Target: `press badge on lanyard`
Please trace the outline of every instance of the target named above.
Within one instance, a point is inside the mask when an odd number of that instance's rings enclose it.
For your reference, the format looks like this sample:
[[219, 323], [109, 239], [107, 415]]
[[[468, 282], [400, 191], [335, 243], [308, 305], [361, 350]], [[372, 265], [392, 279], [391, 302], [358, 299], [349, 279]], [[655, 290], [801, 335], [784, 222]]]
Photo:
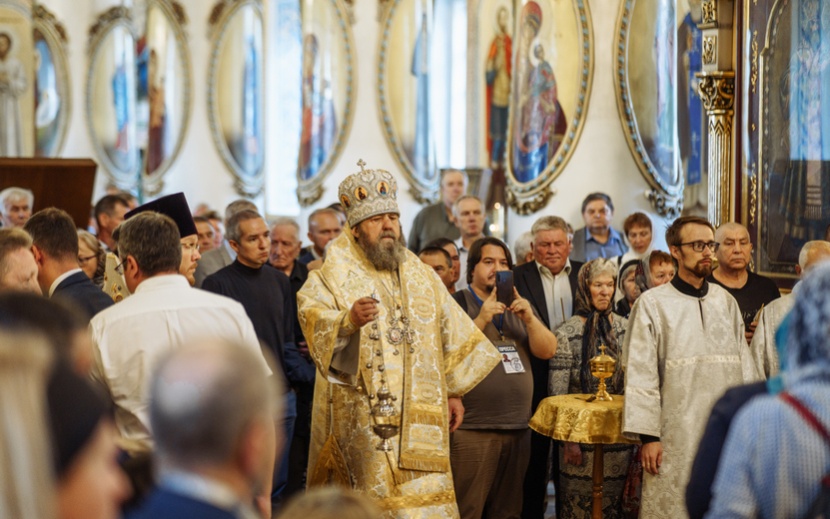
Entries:
[[495, 345], [501, 357], [502, 362], [501, 363], [506, 374], [517, 374], [524, 373], [525, 369], [517, 350], [516, 345], [513, 341], [498, 340], [494, 342]]

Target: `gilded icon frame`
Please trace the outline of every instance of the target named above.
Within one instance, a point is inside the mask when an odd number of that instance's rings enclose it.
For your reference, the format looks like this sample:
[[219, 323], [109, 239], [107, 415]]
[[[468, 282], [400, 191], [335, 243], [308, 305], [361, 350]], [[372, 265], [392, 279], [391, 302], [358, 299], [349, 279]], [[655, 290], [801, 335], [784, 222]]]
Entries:
[[[357, 81], [354, 40], [352, 34], [350, 18], [351, 14], [350, 8], [340, 0], [314, 0], [313, 6], [321, 5], [323, 9], [328, 9], [328, 16], [336, 17], [336, 27], [329, 28], [338, 34], [327, 48], [317, 50], [327, 59], [335, 58], [344, 58], [341, 65], [345, 70], [340, 71], [344, 76], [345, 89], [332, 89], [333, 109], [337, 115], [338, 127], [335, 131], [333, 142], [327, 152], [324, 160], [310, 178], [304, 178], [302, 164], [302, 134], [296, 174], [298, 183], [297, 195], [300, 206], [307, 207], [320, 199], [325, 189], [325, 182], [340, 157], [351, 130], [354, 118], [354, 103], [357, 93]], [[311, 21], [314, 17], [314, 12], [308, 13], [302, 13], [303, 25], [302, 32], [304, 41], [310, 35], [315, 34]], [[300, 131], [304, 134], [303, 122], [301, 122]], [[304, 44], [303, 53], [307, 52]], [[342, 109], [337, 108], [342, 104]]]
[[[659, 84], [654, 95], [643, 85], [658, 84], [656, 78], [665, 76], [658, 68], [659, 56], [655, 56], [654, 63], [643, 60], [629, 61], [630, 50], [641, 51], [648, 47], [648, 42], [641, 41], [643, 34], [652, 35], [657, 41], [659, 28], [655, 22], [663, 13], [659, 12], [662, 5], [658, 2], [652, 16], [635, 16], [635, 10], [638, 6], [655, 7], [640, 0], [622, 0], [617, 23], [614, 69], [615, 87], [619, 115], [626, 141], [638, 168], [651, 189], [647, 196], [657, 212], [667, 218], [676, 218], [682, 211], [685, 180], [681, 171], [677, 127], [666, 132], [660, 125], [668, 121], [677, 121], [676, 116], [660, 117], [661, 106]], [[669, 108], [677, 106], [677, 80], [668, 90], [670, 94]], [[677, 28], [675, 20], [671, 20], [670, 30], [676, 45]], [[672, 46], [667, 55], [677, 65], [676, 46]], [[662, 145], [663, 151], [671, 150], [669, 158], [661, 155], [656, 148]], [[666, 18], [676, 17], [675, 11], [671, 9]], [[656, 108], [648, 105], [655, 99], [657, 103]], [[645, 22], [647, 27], [636, 27]], [[654, 113], [649, 112], [649, 108], [654, 108]], [[631, 66], [638, 67], [632, 72]], [[653, 66], [654, 70], [647, 68]]]
[[[211, 47], [208, 77], [208, 114], [212, 138], [223, 162], [234, 178], [234, 187], [240, 195], [248, 197], [258, 196], [264, 189], [264, 168], [265, 138], [262, 117], [264, 113], [264, 14], [261, 0], [219, 0], [212, 9], [209, 21], [209, 36]], [[226, 34], [237, 16], [245, 16], [246, 9], [254, 16], [253, 32], [244, 34], [249, 40], [249, 55], [236, 56], [234, 62], [251, 62], [251, 79], [255, 82], [251, 102], [255, 104], [250, 113], [256, 118], [252, 128], [243, 128], [242, 133], [232, 136], [237, 142], [229, 143], [224, 135], [230, 122], [224, 121], [221, 113], [223, 104], [219, 98], [224, 95], [225, 86], [219, 84], [221, 64], [230, 59], [225, 56]], [[220, 78], [229, 82], [234, 75], [228, 71], [223, 71]], [[252, 135], [243, 134], [252, 129]], [[232, 145], [237, 149], [237, 154], [233, 152]], [[239, 160], [244, 160], [247, 164], [240, 164]]]
[[[507, 202], [521, 215], [531, 214], [543, 208], [554, 194], [551, 185], [566, 167], [577, 145], [585, 124], [592, 87], [594, 67], [594, 40], [590, 9], [586, 0], [573, 0], [569, 2], [547, 3], [534, 0], [517, 0], [514, 9], [513, 73], [508, 123], [506, 172], [507, 186]], [[516, 96], [521, 96], [519, 86], [535, 81], [534, 76], [544, 74], [543, 61], [552, 69], [557, 78], [556, 95], [557, 110], [542, 114], [554, 118], [553, 124], [543, 123], [542, 132], [533, 123], [535, 112], [527, 100], [520, 107]], [[537, 164], [545, 160], [542, 170], [530, 172], [522, 163]], [[561, 49], [579, 49], [578, 57], [574, 59]], [[523, 29], [532, 31], [535, 26], [534, 39], [522, 34]], [[540, 22], [535, 22], [536, 10], [532, 3], [538, 6]], [[568, 4], [568, 12], [554, 11]], [[551, 53], [553, 65], [548, 62], [546, 52]], [[526, 63], [519, 61], [520, 53], [525, 54]], [[546, 135], [548, 140], [543, 145], [540, 139]], [[550, 126], [550, 132], [544, 131], [545, 125]], [[551, 135], [557, 136], [552, 142]]]
[[[65, 27], [48, 9], [41, 4], [37, 4], [33, 11], [33, 23], [35, 46], [40, 39], [47, 46], [51, 56], [52, 70], [55, 80], [55, 87], [59, 105], [54, 124], [54, 132], [48, 145], [41, 146], [37, 134], [35, 139], [36, 156], [49, 157], [59, 157], [64, 146], [72, 112], [72, 91], [67, 52], [68, 40]], [[36, 112], [36, 131], [38, 130], [37, 123], [38, 116]]]

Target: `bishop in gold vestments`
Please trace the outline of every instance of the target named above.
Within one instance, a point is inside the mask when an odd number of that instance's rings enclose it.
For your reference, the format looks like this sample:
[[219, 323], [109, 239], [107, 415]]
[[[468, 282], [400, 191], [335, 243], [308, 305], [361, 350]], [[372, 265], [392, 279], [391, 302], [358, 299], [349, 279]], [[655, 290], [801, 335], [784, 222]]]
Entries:
[[[401, 245], [396, 269], [377, 268], [352, 230], [365, 220], [384, 220], [379, 225], [397, 229], [397, 240], [400, 236], [394, 178], [384, 170], [364, 170], [347, 178], [340, 186], [340, 197], [350, 224], [330, 245], [322, 268], [311, 272], [307, 282], [298, 294], [299, 319], [317, 369], [308, 473], [309, 486], [328, 483], [345, 484], [371, 497], [384, 510], [384, 518], [458, 518], [449, 459], [449, 436], [448, 397], [461, 396], [478, 384], [498, 362], [500, 356], [453, 299], [432, 270]], [[381, 439], [372, 428], [378, 423], [372, 408], [380, 401], [378, 393], [386, 385], [400, 420], [400, 432], [391, 438], [390, 451], [377, 450]], [[357, 301], [370, 295], [377, 303], [377, 318], [359, 328], [353, 323], [349, 313]], [[391, 248], [386, 237], [391, 231], [384, 230], [376, 242]]]

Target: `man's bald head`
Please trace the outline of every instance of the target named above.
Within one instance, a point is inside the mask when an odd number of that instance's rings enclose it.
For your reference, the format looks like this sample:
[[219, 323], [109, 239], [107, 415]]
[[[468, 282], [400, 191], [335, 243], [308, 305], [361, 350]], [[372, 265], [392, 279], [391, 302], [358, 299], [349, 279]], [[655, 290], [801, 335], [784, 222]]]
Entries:
[[265, 372], [263, 360], [260, 353], [230, 342], [214, 340], [183, 347], [171, 353], [157, 366], [151, 386], [150, 419], [158, 454], [167, 463], [184, 467], [210, 464], [220, 466], [231, 463], [249, 427], [255, 422], [270, 423], [276, 418], [275, 411], [282, 413], [277, 395], [282, 393], [274, 387], [274, 378]]
[[802, 275], [816, 265], [824, 261], [830, 260], [830, 242], [822, 240], [814, 240], [806, 243], [802, 248], [799, 255], [799, 267]]
[[743, 225], [739, 223], [735, 222], [727, 222], [718, 227], [715, 232], [715, 242], [721, 243], [726, 236], [733, 233], [743, 233], [749, 240], [749, 233], [747, 228]]

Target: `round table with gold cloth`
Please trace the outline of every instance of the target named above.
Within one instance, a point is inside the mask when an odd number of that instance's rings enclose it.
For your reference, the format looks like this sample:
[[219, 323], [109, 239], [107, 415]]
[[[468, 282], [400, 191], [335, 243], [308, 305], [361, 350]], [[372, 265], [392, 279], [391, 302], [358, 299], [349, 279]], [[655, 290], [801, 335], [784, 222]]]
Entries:
[[594, 395], [580, 394], [569, 394], [549, 397], [541, 401], [529, 423], [531, 429], [556, 440], [594, 445], [593, 482], [593, 517], [598, 519], [602, 517], [603, 455], [603, 444], [637, 444], [640, 442], [621, 435], [622, 414], [624, 402], [624, 395], [612, 395], [613, 401], [588, 400]]

